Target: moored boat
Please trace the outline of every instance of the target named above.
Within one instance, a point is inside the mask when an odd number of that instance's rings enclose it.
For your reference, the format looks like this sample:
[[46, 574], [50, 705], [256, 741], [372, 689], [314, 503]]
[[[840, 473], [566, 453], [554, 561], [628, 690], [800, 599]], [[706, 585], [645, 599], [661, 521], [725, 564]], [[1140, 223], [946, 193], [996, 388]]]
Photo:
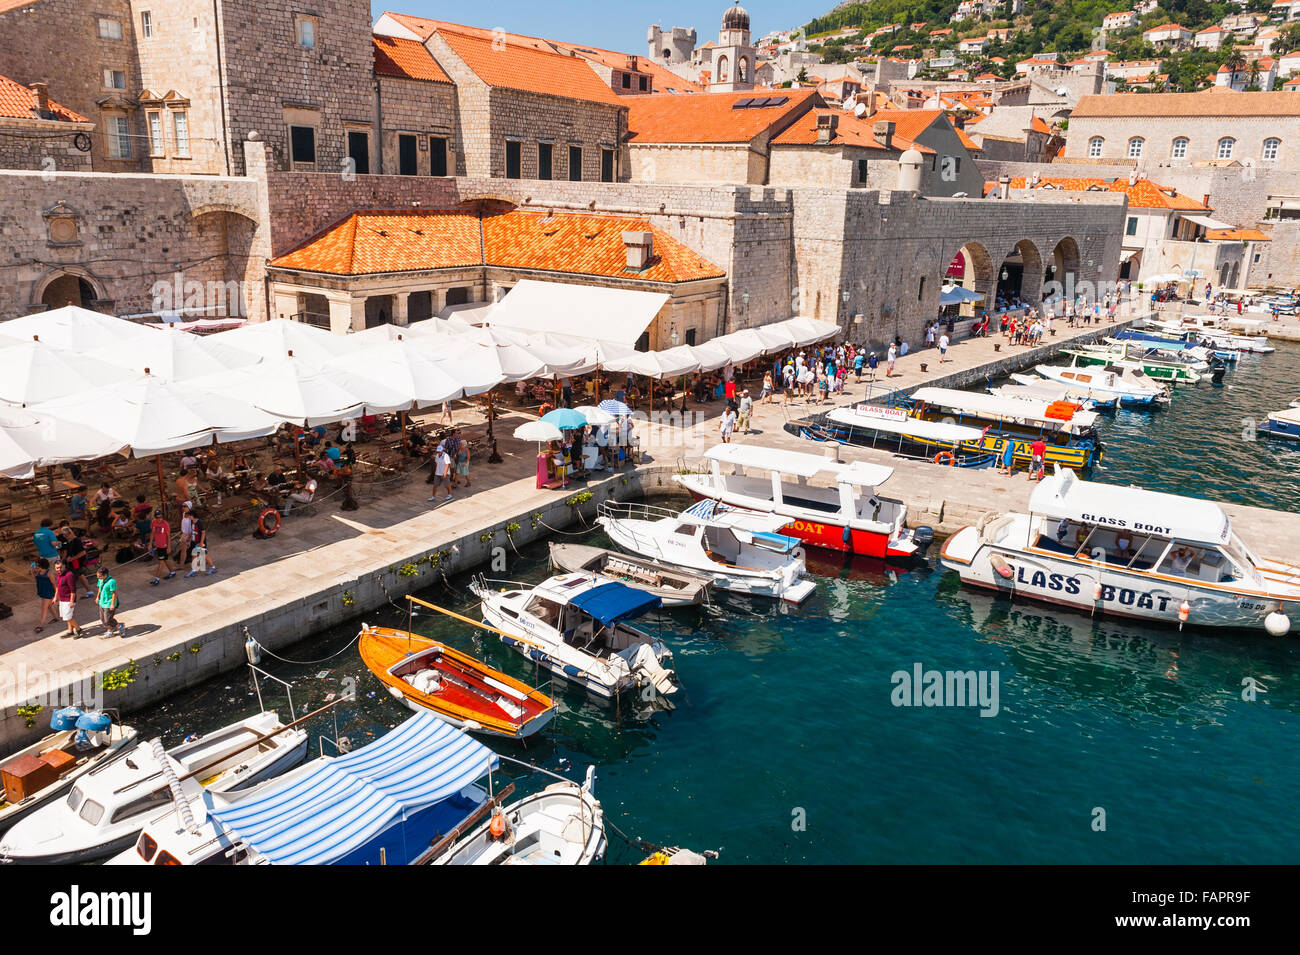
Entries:
[[62, 796], [84, 775], [124, 754], [137, 744], [138, 737], [134, 729], [121, 723], [115, 711], [87, 712], [78, 707], [64, 707], [51, 713], [50, 734], [8, 757], [0, 767], [0, 775], [3, 779], [3, 793], [0, 797], [0, 833], [37, 809]]
[[621, 504], [611, 501], [602, 502], [597, 511], [597, 521], [616, 544], [642, 556], [709, 575], [716, 589], [753, 596], [770, 597], [799, 604], [813, 593], [816, 583], [803, 577], [805, 569], [801, 539], [780, 533], [788, 518], [737, 508], [711, 499], [700, 501], [680, 512], [643, 504]]
[[994, 463], [993, 454], [977, 447], [984, 434], [984, 429], [912, 417], [907, 409], [861, 404], [855, 407], [837, 408], [809, 421], [786, 424], [786, 430], [812, 441], [832, 441], [879, 450], [902, 456], [930, 460], [951, 456], [954, 466], [972, 468], [991, 467]]
[[1201, 371], [1208, 368], [1208, 363], [1203, 361], [1192, 361], [1186, 362], [1172, 356], [1164, 357], [1150, 349], [1135, 347], [1121, 343], [1117, 346], [1082, 346], [1061, 349], [1063, 354], [1071, 356], [1073, 367], [1089, 367], [1100, 366], [1109, 370], [1120, 369], [1144, 376], [1153, 381], [1194, 384], [1201, 380]]
[[1222, 507], [1209, 501], [1127, 487], [1111, 486], [1082, 481], [1066, 470], [1041, 482], [1031, 495], [1028, 513], [989, 514], [976, 525], [963, 528], [946, 541], [939, 557], [944, 566], [959, 573], [963, 582], [1015, 596], [1067, 605], [1090, 612], [1206, 627], [1261, 628], [1279, 636], [1291, 627], [1287, 611], [1300, 601], [1300, 564], [1256, 558], [1234, 532]]
[[385, 686], [388, 692], [413, 711], [428, 710], [458, 729], [522, 740], [542, 730], [555, 716], [555, 706], [549, 696], [478, 660], [440, 642], [399, 630], [363, 624], [357, 647], [364, 664]]
[[[678, 473], [673, 479], [697, 500], [716, 500], [733, 507], [786, 518], [789, 522], [781, 527], [779, 532], [799, 538], [809, 545], [875, 557], [898, 559], [922, 558], [934, 535], [931, 529], [919, 539], [906, 526], [906, 508], [902, 502], [881, 496], [876, 489], [893, 475], [893, 468], [865, 462], [841, 463], [816, 455], [745, 444], [725, 443], [712, 447], [703, 454], [711, 469], [706, 473]], [[825, 474], [835, 483], [833, 487], [812, 485], [808, 480]], [[722, 466], [729, 466], [734, 473], [722, 474]], [[750, 472], [768, 472], [761, 476]]]
[[662, 605], [658, 597], [616, 582], [603, 580], [584, 573], [555, 576], [535, 585], [477, 577], [469, 587], [480, 600], [484, 620], [500, 635], [502, 642], [544, 668], [603, 697], [612, 698], [625, 690], [649, 687], [658, 694], [669, 695], [677, 691], [677, 675], [665, 666], [673, 654], [662, 641], [628, 624]]
[[1300, 441], [1300, 407], [1293, 404], [1291, 407], [1269, 413], [1263, 422], [1256, 427], [1259, 432], [1270, 437], [1296, 441]]
[[1169, 402], [1168, 394], [1163, 386], [1148, 381], [1128, 370], [1095, 367], [1059, 366], [1036, 365], [1034, 370], [1045, 379], [1077, 388], [1090, 395], [1117, 399], [1122, 407], [1154, 407]]
[[709, 576], [658, 564], [651, 560], [589, 545], [551, 542], [549, 546], [552, 566], [563, 572], [595, 574], [659, 597], [664, 608], [698, 605], [706, 600], [713, 581]]

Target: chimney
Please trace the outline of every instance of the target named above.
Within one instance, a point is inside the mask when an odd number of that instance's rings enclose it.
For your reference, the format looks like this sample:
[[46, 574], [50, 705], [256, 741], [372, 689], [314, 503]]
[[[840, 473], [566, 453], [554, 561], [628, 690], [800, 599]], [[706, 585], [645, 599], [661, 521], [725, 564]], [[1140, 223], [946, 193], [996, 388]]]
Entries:
[[874, 139], [880, 144], [886, 148], [891, 148], [892, 144], [892, 138], [895, 131], [895, 123], [887, 120], [882, 120], [874, 123], [873, 130]]
[[33, 99], [33, 108], [42, 115], [50, 113], [50, 103], [48, 89], [48, 84], [41, 82], [31, 83], [31, 88]]
[[1009, 198], [1009, 193], [1011, 178], [1007, 175], [1003, 175], [999, 178], [1000, 196], [1004, 200]]
[[642, 271], [648, 267], [653, 254], [653, 233], [648, 231], [624, 231], [621, 236], [626, 248], [626, 266], [627, 270]]
[[825, 145], [829, 144], [837, 129], [838, 123], [838, 116], [832, 112], [825, 114], [819, 114], [816, 119], [817, 127], [817, 145]]

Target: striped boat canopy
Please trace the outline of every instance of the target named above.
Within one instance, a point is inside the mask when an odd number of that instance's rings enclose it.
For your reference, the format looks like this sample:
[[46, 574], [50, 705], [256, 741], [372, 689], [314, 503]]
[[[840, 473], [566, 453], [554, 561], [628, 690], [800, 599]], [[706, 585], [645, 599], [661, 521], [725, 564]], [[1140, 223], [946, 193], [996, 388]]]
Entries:
[[452, 796], [496, 767], [498, 759], [490, 749], [431, 714], [423, 711], [373, 743], [351, 753], [316, 764], [315, 772], [291, 774], [282, 784], [212, 813], [231, 833], [275, 864], [330, 864], [357, 850], [396, 822]]

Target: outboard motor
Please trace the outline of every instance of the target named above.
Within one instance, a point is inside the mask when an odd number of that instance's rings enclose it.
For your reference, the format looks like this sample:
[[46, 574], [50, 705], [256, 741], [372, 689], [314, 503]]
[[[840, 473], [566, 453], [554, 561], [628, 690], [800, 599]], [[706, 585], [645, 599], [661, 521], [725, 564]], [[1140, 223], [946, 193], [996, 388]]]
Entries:
[[101, 712], [88, 712], [80, 716], [76, 721], [75, 725], [78, 732], [75, 742], [78, 747], [102, 746], [107, 744], [109, 739], [109, 731], [112, 725], [112, 718]]
[[916, 549], [915, 553], [918, 560], [925, 560], [927, 555], [928, 550], [933, 543], [935, 538], [935, 533], [932, 527], [925, 525], [921, 525], [914, 529], [913, 534], [913, 540], [916, 545]]
[[50, 723], [51, 730], [58, 732], [73, 730], [77, 726], [77, 722], [83, 715], [83, 710], [75, 706], [69, 706], [52, 711]]

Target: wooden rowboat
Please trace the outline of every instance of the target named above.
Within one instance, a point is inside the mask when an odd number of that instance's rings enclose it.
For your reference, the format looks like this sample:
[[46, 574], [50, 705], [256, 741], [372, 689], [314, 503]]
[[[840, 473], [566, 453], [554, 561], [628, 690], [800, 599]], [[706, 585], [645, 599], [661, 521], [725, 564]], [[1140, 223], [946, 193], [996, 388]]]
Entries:
[[551, 564], [558, 570], [569, 573], [593, 573], [660, 597], [664, 607], [699, 605], [706, 598], [713, 581], [708, 576], [662, 565], [646, 558], [621, 553], [608, 549], [578, 544], [550, 543]]
[[396, 629], [363, 625], [358, 646], [362, 661], [385, 685], [390, 693], [414, 711], [427, 710], [456, 727], [469, 731], [521, 740], [543, 729], [555, 716], [555, 706], [550, 697], [468, 655], [438, 642]]

